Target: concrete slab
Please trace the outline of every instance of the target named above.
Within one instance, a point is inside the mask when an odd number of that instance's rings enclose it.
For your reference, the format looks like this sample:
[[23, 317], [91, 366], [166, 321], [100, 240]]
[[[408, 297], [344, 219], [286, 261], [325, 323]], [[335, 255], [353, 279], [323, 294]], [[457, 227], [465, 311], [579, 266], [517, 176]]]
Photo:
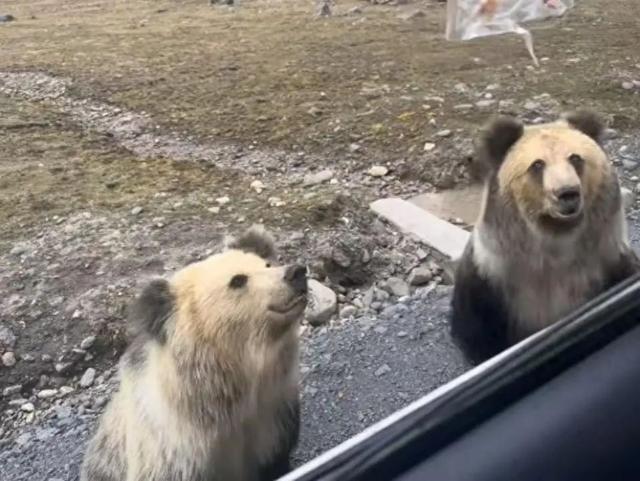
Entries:
[[412, 234], [443, 255], [450, 260], [455, 261], [460, 257], [470, 236], [469, 232], [437, 217], [429, 212], [419, 207], [415, 204], [399, 198], [388, 198], [375, 201], [370, 205], [371, 209], [394, 225], [403, 232]]
[[474, 225], [479, 215], [482, 200], [483, 190], [483, 185], [476, 185], [464, 188], [433, 193], [426, 193], [407, 200], [441, 219], [447, 219], [458, 218], [468, 225]]

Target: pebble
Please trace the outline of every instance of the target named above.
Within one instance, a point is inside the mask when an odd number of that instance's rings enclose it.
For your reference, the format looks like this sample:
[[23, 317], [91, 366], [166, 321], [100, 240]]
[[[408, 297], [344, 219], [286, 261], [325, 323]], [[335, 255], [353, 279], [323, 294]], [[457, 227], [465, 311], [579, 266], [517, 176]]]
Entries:
[[437, 136], [435, 137], [444, 138], [449, 137], [452, 135], [452, 131], [448, 129], [438, 131], [435, 135]]
[[256, 193], [260, 194], [266, 187], [264, 183], [259, 180], [255, 180], [250, 184], [250, 188], [257, 192]]
[[312, 186], [326, 182], [332, 179], [334, 175], [332, 170], [327, 169], [315, 173], [306, 175], [303, 180], [303, 186], [307, 187]]
[[220, 211], [220, 207], [212, 206], [207, 209], [207, 211], [213, 214], [218, 214]]
[[15, 365], [16, 363], [16, 358], [14, 353], [10, 351], [5, 353], [2, 356], [2, 364], [7, 367], [11, 367]]
[[16, 336], [10, 328], [6, 326], [0, 325], [0, 346], [7, 348], [13, 348], [15, 344], [16, 340]]
[[621, 193], [623, 206], [625, 210], [629, 209], [633, 204], [635, 197], [634, 193], [629, 189], [624, 187], [621, 188]]
[[84, 373], [81, 378], [79, 382], [80, 386], [84, 388], [86, 388], [92, 385], [94, 381], [96, 374], [96, 372], [94, 368], [88, 368]]
[[526, 110], [535, 111], [539, 109], [540, 109], [540, 104], [536, 102], [532, 101], [527, 101], [526, 103], [525, 101], [524, 107]]
[[22, 389], [22, 385], [18, 384], [14, 385], [13, 385], [5, 387], [2, 391], [2, 396], [5, 397], [9, 397], [20, 392]]
[[96, 336], [91, 335], [83, 339], [80, 344], [80, 348], [84, 350], [87, 350], [91, 348], [94, 344], [96, 340]]
[[409, 334], [405, 331], [400, 331], [397, 333], [397, 337], [402, 338], [409, 336], [407, 335]]
[[65, 396], [75, 391], [75, 390], [73, 387], [69, 386], [62, 386], [59, 391], [62, 396]]
[[473, 108], [473, 104], [458, 104], [453, 107], [454, 110], [459, 111], [465, 111], [472, 110]]
[[485, 109], [490, 107], [494, 105], [496, 101], [492, 99], [485, 99], [477, 102], [476, 101], [476, 106], [481, 109]]
[[59, 392], [55, 389], [44, 389], [40, 391], [39, 391], [37, 395], [38, 399], [49, 399], [56, 396]]
[[435, 143], [431, 142], [426, 142], [424, 145], [423, 149], [425, 152], [429, 152], [435, 149], [436, 145]]
[[398, 297], [407, 296], [410, 292], [409, 286], [406, 282], [399, 278], [395, 277], [390, 277], [386, 282], [387, 290], [392, 294]]
[[335, 312], [337, 307], [337, 297], [335, 292], [318, 281], [311, 278], [308, 282], [308, 292], [309, 304], [307, 309], [306, 318], [310, 325], [315, 326], [326, 324]]
[[374, 372], [375, 376], [379, 377], [392, 371], [389, 365], [385, 364], [384, 364], [381, 366]]
[[21, 405], [20, 408], [23, 411], [29, 413], [33, 412], [35, 409], [34, 405], [30, 402], [28, 402]]
[[634, 83], [630, 81], [623, 81], [621, 85], [623, 89], [628, 90], [632, 90], [634, 87]]
[[139, 206], [137, 206], [131, 209], [131, 215], [132, 215], [136, 216], [141, 214], [143, 212], [143, 208]]
[[382, 177], [388, 174], [388, 168], [384, 166], [376, 165], [370, 168], [367, 173], [371, 176], [374, 177]]
[[281, 207], [287, 204], [284, 201], [278, 197], [270, 197], [268, 200], [268, 205], [271, 207]]
[[623, 159], [622, 162], [623, 167], [627, 170], [632, 170], [636, 169], [638, 165], [637, 162], [633, 161], [634, 160]]
[[73, 364], [74, 363], [68, 362], [58, 362], [60, 363], [56, 363], [54, 367], [55, 371], [59, 373], [63, 373], [67, 371]]
[[346, 305], [348, 306], [343, 307], [340, 312], [340, 317], [345, 319], [353, 316], [357, 313], [357, 309], [355, 306], [351, 305]]
[[227, 196], [223, 196], [225, 197], [220, 197], [216, 199], [216, 202], [220, 205], [224, 205], [230, 202], [230, 198]]
[[432, 280], [433, 276], [431, 270], [427, 267], [416, 267], [411, 273], [408, 280], [410, 285], [417, 286], [425, 285]]

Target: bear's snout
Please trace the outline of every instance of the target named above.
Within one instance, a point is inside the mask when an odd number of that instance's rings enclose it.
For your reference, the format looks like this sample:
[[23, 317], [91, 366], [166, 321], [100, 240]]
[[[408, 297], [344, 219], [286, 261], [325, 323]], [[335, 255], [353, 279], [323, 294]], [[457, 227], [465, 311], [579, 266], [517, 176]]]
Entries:
[[303, 294], [307, 292], [307, 268], [306, 266], [294, 264], [286, 268], [284, 276], [286, 282], [298, 293]]
[[565, 186], [554, 191], [554, 195], [558, 210], [561, 215], [570, 216], [577, 214], [581, 211], [582, 198], [580, 186]]

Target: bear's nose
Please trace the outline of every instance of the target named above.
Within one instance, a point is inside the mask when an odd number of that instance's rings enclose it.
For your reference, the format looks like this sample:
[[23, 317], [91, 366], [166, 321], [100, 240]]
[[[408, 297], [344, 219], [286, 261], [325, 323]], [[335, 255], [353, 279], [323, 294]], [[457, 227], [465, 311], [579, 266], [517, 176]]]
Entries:
[[565, 215], [571, 215], [579, 211], [581, 200], [581, 192], [579, 187], [575, 186], [567, 186], [556, 190], [554, 193], [558, 203], [561, 213]]
[[299, 265], [295, 265], [291, 265], [286, 268], [284, 277], [287, 282], [296, 292], [303, 293], [307, 293], [307, 266]]

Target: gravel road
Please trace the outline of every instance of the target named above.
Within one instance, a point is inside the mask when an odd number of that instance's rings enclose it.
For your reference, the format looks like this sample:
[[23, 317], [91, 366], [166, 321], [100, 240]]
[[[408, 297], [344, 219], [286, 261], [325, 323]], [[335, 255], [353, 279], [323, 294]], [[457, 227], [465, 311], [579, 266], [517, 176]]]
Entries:
[[[426, 288], [415, 293], [411, 298], [387, 308], [376, 318], [369, 316], [346, 321], [342, 325], [314, 330], [305, 338], [302, 356], [303, 386], [303, 422], [300, 444], [295, 456], [297, 465], [332, 447], [463, 372], [464, 364], [458, 352], [452, 345], [446, 331], [446, 318], [450, 288], [438, 287], [431, 291]], [[51, 418], [38, 424], [25, 427], [0, 453], [0, 481], [75, 481], [85, 444], [98, 414], [88, 409], [73, 409], [60, 407]]]
[[[346, 321], [339, 325], [312, 330], [303, 340], [302, 364], [303, 380], [303, 423], [300, 443], [295, 456], [296, 465], [302, 463], [356, 434], [364, 428], [459, 375], [465, 370], [465, 364], [447, 334], [446, 319], [451, 288], [441, 286], [434, 289], [423, 288], [404, 300], [387, 308], [376, 317], [366, 316]], [[100, 409], [86, 409], [82, 405], [79, 409], [61, 406], [46, 420], [23, 428], [0, 452], [0, 481], [75, 481], [84, 446]], [[633, 213], [630, 217], [630, 236], [636, 249], [640, 248], [640, 222]], [[90, 392], [83, 395], [107, 398], [104, 392]]]

